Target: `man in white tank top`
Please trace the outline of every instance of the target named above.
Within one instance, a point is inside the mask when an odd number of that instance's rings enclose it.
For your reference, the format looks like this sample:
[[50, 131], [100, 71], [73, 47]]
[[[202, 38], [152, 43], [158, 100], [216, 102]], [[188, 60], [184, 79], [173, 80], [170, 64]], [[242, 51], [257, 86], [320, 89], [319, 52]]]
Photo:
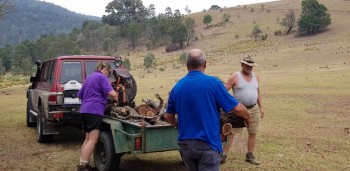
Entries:
[[[254, 61], [250, 56], [246, 56], [241, 62], [242, 70], [235, 73], [230, 76], [225, 86], [228, 91], [232, 88], [234, 97], [247, 108], [250, 114], [251, 114], [252, 122], [247, 128], [249, 134], [248, 139], [247, 145], [248, 147], [246, 157], [246, 162], [257, 165], [261, 163], [256, 160], [253, 154], [254, 149], [256, 142], [256, 135], [258, 131], [259, 117], [264, 118], [264, 109], [263, 109], [259, 86], [259, 77], [252, 72], [253, 67], [257, 66]], [[223, 153], [221, 162], [224, 163], [226, 159], [229, 149], [233, 142], [233, 138], [235, 133], [241, 133], [244, 128], [234, 128], [232, 134], [228, 136], [229, 140], [229, 144], [223, 146]]]

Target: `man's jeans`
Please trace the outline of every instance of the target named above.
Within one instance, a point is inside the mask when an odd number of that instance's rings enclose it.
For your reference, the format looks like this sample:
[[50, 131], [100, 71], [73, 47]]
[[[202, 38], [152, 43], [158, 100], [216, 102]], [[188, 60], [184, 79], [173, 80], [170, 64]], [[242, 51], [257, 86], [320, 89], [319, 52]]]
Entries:
[[180, 148], [180, 152], [183, 160], [185, 164], [186, 168], [187, 171], [219, 171], [220, 169], [220, 155], [218, 151], [215, 151], [208, 146], [204, 141], [196, 140], [182, 140], [179, 142]]

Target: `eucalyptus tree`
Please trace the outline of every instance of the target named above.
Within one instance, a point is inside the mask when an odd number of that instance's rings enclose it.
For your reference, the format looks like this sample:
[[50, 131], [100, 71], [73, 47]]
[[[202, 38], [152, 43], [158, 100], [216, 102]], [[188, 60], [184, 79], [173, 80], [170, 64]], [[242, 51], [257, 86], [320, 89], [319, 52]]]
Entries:
[[149, 13], [149, 12], [141, 0], [114, 0], [108, 4], [105, 9], [105, 12], [109, 14], [107, 15], [103, 15], [102, 18], [102, 22], [107, 23], [114, 26], [121, 26], [122, 29], [126, 28], [127, 25], [131, 22], [137, 22], [139, 23], [144, 21], [148, 17]]
[[324, 30], [327, 26], [331, 24], [331, 20], [330, 15], [327, 11], [327, 8], [322, 4], [318, 4], [320, 3], [316, 0], [303, 0], [301, 6], [302, 4], [302, 12], [298, 21], [299, 31], [301, 33], [311, 34], [317, 32]]

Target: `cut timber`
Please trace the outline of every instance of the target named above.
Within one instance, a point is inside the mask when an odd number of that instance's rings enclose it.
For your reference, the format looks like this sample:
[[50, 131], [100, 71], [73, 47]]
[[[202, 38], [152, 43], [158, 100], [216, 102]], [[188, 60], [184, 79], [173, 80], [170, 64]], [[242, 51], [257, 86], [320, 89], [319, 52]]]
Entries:
[[229, 123], [225, 123], [222, 127], [222, 134], [226, 136], [232, 133], [233, 129], [232, 131], [232, 125]]
[[137, 108], [137, 110], [140, 115], [147, 116], [147, 112], [149, 111], [153, 111], [153, 109], [146, 104], [142, 104], [143, 105], [139, 105]]
[[151, 111], [147, 111], [146, 114], [147, 117], [154, 117], [155, 115], [155, 113], [154, 112], [150, 110]]
[[123, 107], [114, 107], [112, 108], [113, 112], [115, 112], [123, 116], [127, 116], [128, 114], [127, 110]]

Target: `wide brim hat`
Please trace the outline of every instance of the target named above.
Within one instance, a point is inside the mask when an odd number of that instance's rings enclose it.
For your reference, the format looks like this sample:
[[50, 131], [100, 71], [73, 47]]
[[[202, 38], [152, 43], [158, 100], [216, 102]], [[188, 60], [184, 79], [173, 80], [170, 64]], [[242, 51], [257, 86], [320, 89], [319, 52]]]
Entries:
[[249, 56], [244, 57], [243, 60], [239, 61], [242, 63], [249, 66], [254, 67], [258, 66], [255, 62], [252, 57], [248, 55]]

